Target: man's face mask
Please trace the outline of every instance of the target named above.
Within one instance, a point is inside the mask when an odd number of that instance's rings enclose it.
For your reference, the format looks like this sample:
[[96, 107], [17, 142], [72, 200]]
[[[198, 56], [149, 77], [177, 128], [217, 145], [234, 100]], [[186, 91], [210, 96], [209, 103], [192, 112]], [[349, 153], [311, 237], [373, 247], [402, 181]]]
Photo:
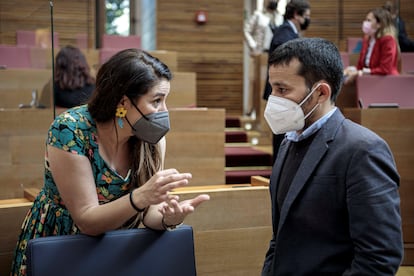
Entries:
[[270, 95], [264, 112], [264, 116], [269, 126], [274, 134], [282, 134], [291, 131], [296, 131], [304, 128], [305, 123], [305, 119], [310, 116], [319, 104], [316, 104], [309, 113], [305, 116], [301, 107], [319, 86], [318, 84], [299, 104], [291, 100], [281, 97]]
[[310, 19], [306, 17], [304, 17], [304, 22], [300, 24], [300, 26], [301, 30], [305, 30], [309, 27], [310, 23]]
[[141, 112], [135, 104], [133, 104], [135, 108], [139, 111], [142, 117], [136, 121], [132, 126], [127, 119], [127, 121], [130, 125], [132, 129], [133, 134], [139, 139], [150, 144], [154, 144], [158, 143], [160, 139], [166, 135], [170, 128], [169, 114], [168, 111], [164, 111], [156, 112], [146, 115]]

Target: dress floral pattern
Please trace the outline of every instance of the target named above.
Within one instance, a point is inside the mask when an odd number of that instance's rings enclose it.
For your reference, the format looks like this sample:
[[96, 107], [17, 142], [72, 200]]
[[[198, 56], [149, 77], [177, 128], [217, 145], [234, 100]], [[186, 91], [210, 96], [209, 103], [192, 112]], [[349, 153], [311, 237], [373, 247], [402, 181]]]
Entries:
[[[124, 179], [109, 167], [99, 154], [97, 139], [97, 131], [96, 126], [88, 110], [87, 105], [83, 105], [71, 109], [59, 115], [50, 126], [46, 143], [46, 145], [50, 145], [75, 154], [85, 156], [89, 159], [95, 180], [97, 196], [100, 204], [104, 204], [108, 202], [116, 199], [128, 193], [130, 186], [129, 179], [130, 181], [129, 173]], [[34, 238], [47, 236], [76, 234], [80, 232], [74, 223], [60, 195], [49, 168], [48, 154], [46, 149], [45, 158], [44, 185], [27, 214], [22, 225], [22, 231], [18, 239], [11, 275], [26, 275], [26, 258], [25, 254], [28, 241]]]

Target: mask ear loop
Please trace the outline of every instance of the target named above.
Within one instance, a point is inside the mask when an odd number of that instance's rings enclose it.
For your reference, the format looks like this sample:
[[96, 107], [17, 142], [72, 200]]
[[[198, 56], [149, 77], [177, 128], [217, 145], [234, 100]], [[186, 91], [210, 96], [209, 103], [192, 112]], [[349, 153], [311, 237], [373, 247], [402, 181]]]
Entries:
[[322, 85], [322, 83], [318, 83], [318, 85], [313, 89], [311, 91], [299, 104], [299, 106], [302, 106], [305, 101], [306, 103], [306, 100], [308, 100], [310, 96], [314, 93], [314, 91]]
[[[317, 89], [318, 88], [323, 84], [321, 83], [320, 83], [313, 89], [312, 89], [310, 93], [304, 98], [299, 105], [299, 106], [303, 106], [302, 105]], [[319, 103], [317, 104], [312, 108], [310, 112], [304, 116], [304, 119], [307, 119], [320, 104]]]
[[131, 103], [143, 117], [148, 121], [150, 120], [140, 111], [140, 110], [135, 104], [132, 100], [133, 99], [131, 99], [128, 97]]
[[[140, 110], [135, 104], [132, 100], [132, 99], [127, 96], [133, 106], [135, 107], [145, 120], [149, 121], [149, 120]], [[132, 128], [135, 132], [136, 130], [132, 124], [130, 122], [126, 116], [124, 117], [127, 122], [131, 128]]]

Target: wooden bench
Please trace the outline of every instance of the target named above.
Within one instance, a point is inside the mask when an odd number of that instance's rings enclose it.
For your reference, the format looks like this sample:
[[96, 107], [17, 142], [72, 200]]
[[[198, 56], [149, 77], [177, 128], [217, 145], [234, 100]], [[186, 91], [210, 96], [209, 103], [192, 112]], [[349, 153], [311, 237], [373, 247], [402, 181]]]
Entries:
[[414, 173], [413, 169], [414, 159], [414, 149], [412, 146], [412, 142], [414, 135], [414, 127], [412, 120], [414, 117], [414, 109], [383, 109], [344, 109], [345, 116], [362, 125], [374, 131], [388, 143], [393, 153], [401, 179], [400, 184], [401, 210], [403, 229], [405, 251], [403, 265], [414, 265]]
[[[188, 216], [185, 223], [192, 226], [194, 230], [195, 251], [197, 271], [199, 275], [259, 275], [272, 233], [271, 225], [270, 200], [267, 179], [255, 178], [254, 185], [211, 185], [179, 188], [173, 193], [179, 195], [181, 199], [188, 199], [202, 193], [210, 194], [210, 200], [199, 207], [194, 214]], [[26, 190], [25, 197], [0, 201], [0, 243], [5, 246], [0, 247], [0, 275], [9, 275], [10, 268], [17, 237], [20, 232], [20, 227], [32, 200], [38, 191], [37, 189]]]
[[194, 230], [196, 262], [198, 275], [260, 275], [265, 255], [272, 235], [270, 198], [267, 186], [236, 185], [219, 185], [217, 186], [193, 187], [178, 189], [176, 193], [182, 199], [191, 198], [203, 192], [209, 194], [211, 199], [199, 207], [194, 214], [187, 217], [185, 223], [193, 226]]
[[165, 167], [173, 167], [181, 171], [191, 172], [193, 176], [191, 181], [191, 185], [206, 185], [212, 183], [225, 183], [225, 175], [224, 168], [225, 164], [224, 149], [224, 139], [225, 109], [191, 108], [189, 109], [170, 109], [171, 131], [166, 135], [167, 145]]
[[[224, 160], [224, 119], [225, 113], [224, 109], [205, 109], [191, 108], [189, 109], [170, 109], [171, 130], [167, 135], [167, 148], [165, 166], [176, 168], [180, 171], [190, 172], [194, 175], [190, 185], [205, 185], [209, 183], [225, 183]], [[43, 184], [43, 173], [45, 144], [49, 127], [53, 119], [52, 109], [7, 109], [0, 111], [0, 155], [3, 157], [0, 162], [0, 178], [3, 184], [0, 190], [0, 200], [22, 196], [23, 188], [34, 187], [40, 188]]]

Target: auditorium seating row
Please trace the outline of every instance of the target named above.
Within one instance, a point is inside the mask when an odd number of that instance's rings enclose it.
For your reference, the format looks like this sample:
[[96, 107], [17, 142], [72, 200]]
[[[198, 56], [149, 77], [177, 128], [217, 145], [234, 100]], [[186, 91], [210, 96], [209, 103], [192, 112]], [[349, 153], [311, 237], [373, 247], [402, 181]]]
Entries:
[[[0, 43], [0, 68], [26, 68], [49, 69], [52, 67], [52, 52], [51, 48], [30, 47], [24, 46], [2, 45]], [[85, 56], [91, 68], [95, 70], [110, 57], [119, 51], [121, 49], [111, 48], [92, 49], [86, 48], [88, 49], [81, 49]], [[168, 51], [157, 50], [155, 51], [148, 51], [152, 54], [162, 59], [164, 61], [174, 73], [177, 69], [177, 63], [171, 62], [177, 59], [173, 57], [174, 52]], [[54, 53], [55, 57], [60, 48], [55, 48]]]
[[[51, 48], [51, 33], [48, 28], [44, 29], [40, 28], [35, 30], [16, 30], [16, 46], [30, 47]], [[141, 37], [137, 35], [131, 35], [127, 36], [115, 35], [103, 34], [102, 39], [102, 48], [119, 49], [123, 49], [127, 47], [136, 48], [141, 48]], [[80, 33], [76, 35], [76, 41], [75, 46], [81, 49], [85, 49], [90, 48], [88, 45], [88, 35], [85, 33]], [[54, 40], [54, 47], [59, 48], [60, 44], [59, 33], [55, 31], [53, 36]]]

